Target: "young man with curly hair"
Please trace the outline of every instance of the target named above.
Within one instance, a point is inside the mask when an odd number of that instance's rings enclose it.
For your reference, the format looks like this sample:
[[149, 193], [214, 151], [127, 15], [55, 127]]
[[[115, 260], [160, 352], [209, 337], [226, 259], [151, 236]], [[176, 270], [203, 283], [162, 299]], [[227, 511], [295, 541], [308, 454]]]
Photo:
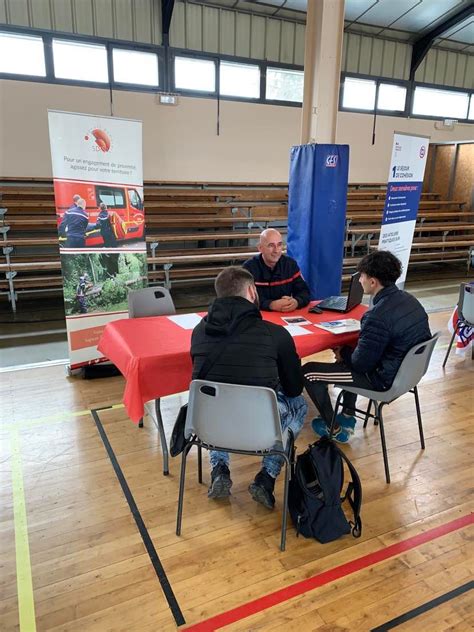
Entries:
[[[373, 306], [362, 316], [360, 335], [355, 349], [347, 346], [334, 349], [336, 363], [308, 362], [303, 368], [306, 389], [321, 414], [311, 422], [313, 429], [319, 436], [327, 436], [334, 412], [328, 390], [328, 384], [346, 384], [372, 390], [388, 390], [407, 352], [415, 345], [429, 339], [431, 335], [425, 310], [414, 296], [399, 289], [395, 284], [402, 272], [401, 261], [389, 251], [374, 251], [359, 262], [360, 281], [365, 293], [373, 298]], [[343, 412], [337, 415], [333, 438], [340, 443], [347, 443], [354, 432], [356, 420], [354, 414], [357, 395], [344, 391], [343, 402]]]

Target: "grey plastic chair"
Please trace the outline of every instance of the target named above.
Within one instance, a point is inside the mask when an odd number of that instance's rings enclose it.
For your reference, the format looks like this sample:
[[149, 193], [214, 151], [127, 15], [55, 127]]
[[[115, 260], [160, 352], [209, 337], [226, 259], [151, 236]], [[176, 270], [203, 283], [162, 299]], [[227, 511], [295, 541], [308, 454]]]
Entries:
[[[294, 456], [294, 444], [291, 430], [282, 431], [276, 393], [268, 388], [221, 383], [205, 380], [193, 380], [191, 384], [185, 430], [185, 434], [188, 444], [182, 455], [177, 518], [176, 534], [180, 536], [182, 517], [187, 454], [193, 445], [198, 445], [198, 455], [201, 448], [262, 457], [271, 454], [277, 454], [284, 458], [285, 465], [285, 475], [281, 537], [280, 549], [285, 551], [288, 503], [288, 486], [291, 466]], [[199, 482], [202, 482], [201, 459], [198, 457]]]
[[[174, 315], [176, 311], [172, 298], [168, 289], [158, 286], [137, 290], [133, 290], [128, 293], [128, 306], [130, 318], [137, 318], [164, 315]], [[163, 474], [168, 476], [169, 470], [169, 461], [168, 450], [161, 412], [160, 403], [160, 399], [155, 399], [154, 404], [156, 423], [160, 435], [163, 457]], [[139, 427], [143, 429], [143, 417], [139, 422]]]
[[174, 315], [176, 311], [172, 298], [168, 289], [156, 286], [154, 287], [149, 287], [138, 290], [133, 290], [128, 293], [128, 306], [130, 318], [137, 318], [164, 315]]
[[[390, 476], [384, 429], [382, 410], [384, 406], [391, 403], [403, 395], [409, 392], [414, 395], [417, 415], [421, 447], [425, 449], [424, 437], [417, 385], [427, 371], [432, 354], [440, 333], [436, 332], [430, 340], [416, 345], [410, 349], [404, 358], [400, 366], [390, 389], [386, 391], [378, 391], [337, 384], [335, 386], [342, 389], [337, 398], [330, 433], [332, 437], [335, 424], [335, 419], [342, 404], [342, 398], [345, 391], [365, 397], [369, 399], [367, 411], [356, 409], [356, 413], [364, 416], [364, 429], [370, 417], [374, 420], [375, 425], [379, 425], [384, 463], [386, 482], [390, 484]], [[371, 414], [372, 404], [375, 408], [375, 415]]]
[[[442, 367], [445, 368], [455, 337], [459, 330], [464, 325], [474, 327], [474, 286], [469, 286], [465, 283], [461, 283], [457, 307], [458, 307], [458, 319], [451, 338], [450, 342]], [[474, 347], [473, 345], [472, 353], [474, 358]]]

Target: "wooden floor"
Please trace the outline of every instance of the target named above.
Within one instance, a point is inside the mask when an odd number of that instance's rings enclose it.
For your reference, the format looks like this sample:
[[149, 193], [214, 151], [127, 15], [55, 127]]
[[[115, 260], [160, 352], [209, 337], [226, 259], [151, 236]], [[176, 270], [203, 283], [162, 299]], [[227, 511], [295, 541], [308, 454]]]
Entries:
[[[189, 629], [212, 630], [230, 621], [227, 630], [368, 631], [474, 580], [472, 536], [474, 426], [473, 361], [451, 355], [444, 374], [441, 365], [448, 341], [447, 312], [432, 315], [431, 327], [445, 332], [433, 356], [431, 367], [420, 386], [426, 441], [426, 452], [420, 451], [413, 398], [408, 395], [386, 409], [386, 429], [393, 484], [385, 485], [378, 431], [372, 424], [365, 431], [358, 425], [352, 443], [345, 449], [355, 464], [363, 481], [363, 536], [358, 540], [348, 537], [327, 545], [296, 537], [289, 527], [286, 553], [279, 552], [281, 486], [277, 484], [277, 508], [272, 513], [252, 501], [246, 488], [260, 466], [252, 457], [234, 457], [232, 466], [233, 492], [229, 501], [208, 501], [205, 487], [197, 484], [193, 454], [190, 458], [181, 538], [175, 536], [179, 460], [172, 460], [170, 477], [163, 477], [156, 427], [148, 419], [141, 431], [128, 420], [122, 406], [98, 412], [99, 417], [144, 521]], [[177, 627], [89, 409], [120, 403], [124, 384], [121, 378], [88, 381], [66, 378], [63, 366], [2, 374], [1, 378], [0, 527], [0, 630], [114, 631], [167, 631]], [[398, 626], [397, 630], [458, 631], [474, 629], [474, 590], [457, 595]], [[165, 422], [169, 433], [182, 397], [165, 399]], [[307, 421], [297, 444], [301, 450], [315, 438]], [[230, 617], [198, 626], [201, 621], [244, 606]], [[443, 535], [438, 528], [467, 516], [463, 526], [455, 526]], [[246, 604], [277, 591], [273, 602], [257, 601], [253, 611]], [[325, 579], [318, 588], [310, 582], [315, 575]], [[386, 552], [386, 559], [377, 558], [377, 552]], [[407, 550], [391, 546], [404, 542]], [[330, 360], [329, 352], [317, 357]], [[290, 592], [297, 583], [301, 592]]]

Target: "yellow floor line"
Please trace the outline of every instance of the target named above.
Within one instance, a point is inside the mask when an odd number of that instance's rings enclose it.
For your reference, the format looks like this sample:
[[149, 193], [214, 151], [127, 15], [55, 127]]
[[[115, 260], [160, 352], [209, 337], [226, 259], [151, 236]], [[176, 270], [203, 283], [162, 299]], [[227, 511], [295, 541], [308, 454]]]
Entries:
[[25, 497], [24, 492], [21, 456], [20, 438], [18, 429], [12, 429], [10, 433], [12, 482], [16, 560], [17, 585], [20, 632], [36, 632], [35, 611], [31, 567]]
[[[16, 428], [25, 429], [53, 422], [60, 422], [69, 420], [78, 417], [85, 416], [90, 414], [90, 409], [82, 410], [81, 411], [71, 412], [66, 411], [49, 416], [31, 420], [13, 421], [3, 424], [4, 427], [9, 429]], [[110, 407], [116, 409], [124, 408], [124, 404], [116, 404]]]

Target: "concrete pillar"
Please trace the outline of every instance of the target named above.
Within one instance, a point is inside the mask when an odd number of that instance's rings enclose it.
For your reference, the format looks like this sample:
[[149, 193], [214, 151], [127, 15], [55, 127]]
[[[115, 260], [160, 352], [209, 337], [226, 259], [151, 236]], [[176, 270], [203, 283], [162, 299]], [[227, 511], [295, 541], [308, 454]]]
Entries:
[[308, 0], [305, 42], [304, 85], [301, 143], [336, 143], [336, 135], [342, 50], [344, 27], [344, 0]]

